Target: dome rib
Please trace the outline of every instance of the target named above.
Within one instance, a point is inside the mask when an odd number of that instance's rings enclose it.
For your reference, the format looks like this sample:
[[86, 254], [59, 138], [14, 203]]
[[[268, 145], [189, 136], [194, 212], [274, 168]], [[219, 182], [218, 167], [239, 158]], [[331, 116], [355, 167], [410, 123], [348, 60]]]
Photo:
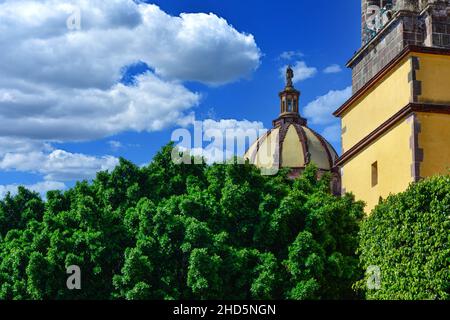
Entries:
[[260, 147], [268, 137], [271, 133], [274, 130], [272, 129], [270, 130], [268, 130], [262, 137], [258, 138], [255, 142], [256, 143], [256, 147], [252, 154], [250, 156], [250, 160], [253, 164], [255, 162], [256, 156], [259, 151]]
[[[302, 169], [314, 161], [320, 170], [333, 170], [335, 161], [337, 157], [337, 153], [328, 141], [315, 131], [310, 128], [297, 123], [284, 123], [268, 131], [255, 142], [249, 149], [244, 156], [252, 163], [258, 166], [264, 167], [259, 160], [270, 161], [271, 164], [280, 168], [285, 167], [289, 167], [293, 169]], [[293, 138], [296, 142], [296, 146], [292, 146]], [[296, 156], [298, 161], [294, 160]]]
[[325, 139], [324, 140], [328, 147], [328, 149], [332, 155], [333, 159], [333, 168], [335, 165], [336, 161], [338, 157], [338, 154], [332, 145]]
[[279, 136], [279, 148], [278, 153], [279, 157], [279, 161], [280, 167], [283, 162], [283, 148], [284, 142], [290, 126], [290, 124], [284, 124], [280, 127]]
[[297, 124], [294, 124], [294, 126], [297, 132], [299, 139], [303, 149], [303, 153], [305, 166], [309, 164], [310, 162], [310, 160], [311, 154], [310, 154], [307, 142], [308, 140], [305, 132], [301, 125]]
[[330, 151], [323, 137], [313, 130], [309, 128], [309, 129], [317, 138], [320, 142], [323, 147], [326, 151], [328, 157], [330, 168], [330, 169], [333, 168], [334, 163], [333, 156], [332, 156]]

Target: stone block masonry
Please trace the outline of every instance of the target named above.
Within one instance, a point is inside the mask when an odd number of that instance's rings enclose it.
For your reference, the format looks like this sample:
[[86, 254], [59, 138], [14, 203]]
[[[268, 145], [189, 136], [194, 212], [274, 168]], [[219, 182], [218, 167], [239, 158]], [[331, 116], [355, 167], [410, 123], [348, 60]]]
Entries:
[[[450, 49], [450, 1], [425, 1], [420, 3], [421, 11], [402, 10], [396, 11], [391, 20], [369, 41], [360, 49], [350, 61], [347, 66], [352, 69], [353, 89], [354, 94], [360, 89], [401, 52], [406, 47], [410, 45], [441, 48], [446, 48]], [[367, 0], [363, 0], [363, 10], [367, 11], [367, 5], [370, 5]], [[366, 16], [363, 11], [363, 26], [365, 22]], [[396, 8], [402, 8], [397, 4]]]

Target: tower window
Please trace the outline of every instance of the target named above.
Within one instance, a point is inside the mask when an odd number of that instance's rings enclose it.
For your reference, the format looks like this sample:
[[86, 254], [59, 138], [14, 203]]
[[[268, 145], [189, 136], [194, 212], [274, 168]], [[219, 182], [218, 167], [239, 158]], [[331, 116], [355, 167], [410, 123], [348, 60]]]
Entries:
[[376, 187], [374, 186], [378, 185], [378, 164], [379, 163], [375, 162], [371, 165], [371, 171], [372, 177], [371, 182], [372, 180], [372, 187]]
[[288, 102], [288, 112], [292, 112], [293, 110], [293, 104], [291, 99], [289, 99]]

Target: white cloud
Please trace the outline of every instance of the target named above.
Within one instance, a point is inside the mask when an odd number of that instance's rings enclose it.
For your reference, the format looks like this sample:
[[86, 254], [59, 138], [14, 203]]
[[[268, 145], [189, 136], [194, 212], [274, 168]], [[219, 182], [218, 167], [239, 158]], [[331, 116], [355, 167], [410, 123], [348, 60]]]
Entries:
[[0, 137], [0, 159], [8, 153], [25, 153], [34, 151], [38, 150], [47, 151], [51, 151], [53, 149], [50, 144], [41, 141], [37, 141], [28, 139], [22, 139], [6, 137]]
[[110, 140], [112, 141], [108, 141], [108, 143], [110, 147], [113, 151], [117, 151], [122, 148], [124, 147], [122, 143], [120, 141]]
[[325, 68], [323, 72], [327, 74], [329, 74], [340, 73], [342, 70], [341, 66], [337, 64], [333, 64]]
[[254, 121], [230, 119], [222, 119], [218, 121], [210, 119], [207, 119], [202, 122], [203, 124], [204, 131], [216, 130], [220, 130], [225, 136], [227, 130], [233, 132], [239, 133], [244, 133], [248, 130], [260, 130], [265, 128], [262, 122]]
[[[32, 185], [25, 185], [28, 189], [37, 191], [43, 194], [48, 190], [57, 189], [61, 189], [64, 184], [62, 181], [68, 181], [94, 178], [97, 172], [103, 170], [112, 170], [118, 163], [118, 159], [111, 156], [96, 157], [77, 153], [72, 153], [62, 150], [54, 148], [51, 144], [39, 141], [28, 139], [0, 137], [0, 170], [11, 172], [24, 172], [36, 174], [43, 177], [44, 181], [40, 183]], [[0, 185], [0, 196], [8, 191], [12, 192], [17, 189], [18, 184], [11, 184], [9, 185]]]
[[[294, 70], [294, 75], [293, 82], [295, 83], [314, 77], [317, 73], [318, 72], [317, 68], [313, 67], [308, 67], [304, 61], [297, 61], [294, 66], [292, 66], [293, 72]], [[285, 77], [286, 70], [288, 66], [289, 65], [286, 65], [281, 68], [280, 69], [280, 76]]]
[[44, 86], [37, 86], [37, 91], [26, 92], [11, 89], [9, 93], [14, 97], [15, 102], [7, 103], [0, 103], [0, 136], [11, 136], [53, 141], [89, 140], [115, 134], [125, 130], [142, 131], [151, 131], [160, 130], [170, 125], [188, 123], [193, 119], [189, 109], [199, 103], [200, 96], [191, 92], [178, 83], [164, 82], [152, 73], [148, 73], [137, 77], [137, 86], [126, 86], [122, 84], [116, 84], [110, 90], [59, 88], [50, 89]]
[[243, 156], [247, 148], [260, 136], [266, 132], [266, 130], [261, 122], [253, 122], [246, 120], [224, 119], [217, 121], [210, 119], [203, 120], [205, 121], [195, 123], [197, 130], [201, 130], [203, 141], [203, 146], [195, 145], [195, 141], [191, 140], [189, 146], [184, 140], [180, 146], [182, 150], [190, 150], [190, 153], [196, 156], [201, 156], [205, 157], [208, 163], [223, 163], [234, 156]]
[[338, 119], [334, 117], [332, 113], [351, 97], [352, 91], [351, 86], [341, 90], [331, 90], [326, 94], [317, 98], [305, 106], [304, 113], [309, 123], [324, 126], [324, 127], [321, 133], [330, 143], [339, 143], [341, 138], [341, 127]]
[[[107, 88], [114, 84], [120, 75], [120, 70], [123, 66], [139, 61], [145, 62], [155, 69], [158, 74], [180, 80], [200, 81], [205, 83], [220, 84], [235, 80], [253, 71], [259, 64], [261, 54], [252, 35], [238, 32], [226, 20], [211, 13], [182, 14], [178, 16], [170, 16], [155, 5], [142, 3], [137, 4], [131, 0], [94, 0], [90, 1], [78, 0], [60, 0], [26, 1], [7, 0], [0, 4], [0, 18], [2, 30], [2, 44], [7, 50], [2, 50], [1, 69], [14, 77], [22, 74], [21, 78], [32, 78], [49, 83], [64, 82], [72, 87], [88, 87]], [[79, 9], [81, 13], [81, 30], [74, 32], [67, 32], [66, 20], [75, 9]]]
[[211, 139], [220, 132], [224, 142], [223, 155], [221, 155], [220, 150], [214, 149], [214, 144], [210, 144], [206, 149], [207, 154], [204, 156], [211, 161], [223, 162], [235, 156], [243, 156], [247, 148], [260, 136], [266, 131], [262, 122], [251, 122], [247, 120], [238, 121], [240, 120], [231, 119], [216, 121], [208, 119], [203, 122], [204, 131], [206, 139]]
[[331, 90], [326, 94], [322, 96], [318, 97], [313, 101], [306, 105], [304, 109], [304, 114], [310, 123], [320, 125], [325, 125], [336, 122], [338, 120], [331, 114], [347, 100], [351, 97], [352, 91], [351, 87], [348, 87], [342, 90]]
[[[66, 185], [65, 184], [61, 182], [51, 181], [45, 181], [34, 184], [28, 185], [23, 185], [26, 189], [40, 193], [44, 197], [47, 191], [56, 190], [62, 190], [66, 189]], [[8, 192], [12, 194], [13, 195], [17, 194], [19, 185], [15, 184], [10, 184], [12, 185], [0, 185], [0, 199], [4, 198]]]
[[[228, 83], [247, 76], [259, 66], [261, 54], [252, 35], [238, 32], [225, 20], [213, 14], [182, 14], [178, 16], [168, 15], [157, 6], [125, 0], [108, 1], [104, 0], [69, 0], [19, 1], [8, 0], [0, 2], [0, 75], [0, 136], [24, 137], [47, 141], [90, 140], [112, 135], [122, 131], [154, 131], [176, 124], [186, 124], [192, 121], [191, 109], [199, 103], [201, 96], [186, 89], [179, 81], [197, 81], [213, 85]], [[128, 87], [117, 83], [124, 67], [139, 61], [148, 64], [154, 71], [136, 78], [136, 86]], [[81, 29], [77, 31], [68, 31], [66, 21], [76, 8], [80, 9]]]
[[286, 51], [282, 53], [281, 53], [279, 57], [280, 59], [285, 60], [290, 60], [294, 58], [300, 58], [304, 56], [303, 53], [302, 53], [298, 51]]
[[[52, 142], [94, 140], [126, 131], [156, 131], [173, 125], [188, 126], [194, 119], [193, 108], [199, 104], [202, 96], [186, 88], [182, 81], [196, 81], [211, 85], [220, 85], [247, 77], [259, 66], [261, 54], [252, 35], [239, 32], [224, 19], [212, 14], [197, 13], [172, 16], [161, 10], [158, 6], [129, 0], [32, 0], [26, 1], [0, 0], [0, 146], [0, 170], [29, 172], [44, 176], [45, 181], [31, 187], [44, 189], [52, 184], [62, 186], [62, 181], [93, 178], [98, 170], [112, 169], [118, 162], [113, 156], [92, 156], [53, 149]], [[153, 70], [137, 77], [133, 87], [118, 83], [125, 67], [138, 62], [144, 62]], [[80, 29], [72, 31], [67, 29], [67, 19], [78, 9], [80, 13]], [[0, 190], [13, 190], [16, 185], [9, 185]]]
[[82, 154], [72, 153], [61, 150], [54, 150], [50, 153], [38, 150], [24, 153], [7, 153], [0, 161], [0, 169], [8, 171], [12, 171], [29, 172], [44, 175], [45, 181], [69, 181], [79, 179], [90, 179], [94, 177], [98, 171], [111, 170], [118, 164], [118, 159], [111, 156], [95, 157]]

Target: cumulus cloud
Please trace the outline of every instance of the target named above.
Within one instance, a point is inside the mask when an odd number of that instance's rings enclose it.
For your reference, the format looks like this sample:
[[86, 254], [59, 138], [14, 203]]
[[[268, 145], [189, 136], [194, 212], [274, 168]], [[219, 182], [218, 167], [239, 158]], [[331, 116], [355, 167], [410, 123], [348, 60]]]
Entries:
[[[7, 0], [0, 4], [0, 22], [2, 29], [2, 45], [10, 50], [2, 50], [1, 68], [13, 76], [21, 75], [21, 78], [34, 79], [51, 83], [66, 81], [72, 87], [93, 87], [108, 88], [119, 78], [121, 67], [139, 61], [143, 61], [156, 70], [157, 74], [180, 80], [200, 81], [205, 83], [218, 84], [233, 81], [251, 72], [258, 66], [261, 54], [252, 35], [238, 32], [226, 20], [211, 13], [182, 14], [178, 16], [170, 16], [155, 5], [125, 0], [108, 1], [104, 0], [60, 0], [26, 1]], [[66, 20], [76, 9], [80, 12], [81, 29], [75, 32], [67, 32]]]
[[327, 74], [329, 74], [340, 73], [342, 70], [341, 66], [337, 64], [333, 64], [325, 68], [323, 72]]
[[352, 92], [352, 88], [350, 86], [342, 90], [330, 90], [327, 94], [318, 97], [313, 101], [307, 104], [304, 109], [304, 114], [312, 124], [326, 125], [334, 122], [338, 120], [331, 114], [347, 100], [351, 97]]
[[[317, 73], [318, 72], [317, 68], [313, 67], [308, 67], [306, 63], [303, 61], [297, 61], [292, 67], [292, 68], [294, 72], [294, 77], [293, 82], [295, 83], [314, 77]], [[281, 77], [284, 77], [287, 69], [288, 65], [286, 65], [279, 69]]]
[[[24, 186], [26, 189], [40, 193], [43, 196], [45, 196], [46, 192], [53, 190], [62, 190], [66, 189], [66, 185], [65, 184], [61, 182], [51, 181], [44, 181], [35, 184], [25, 185]], [[0, 185], [0, 199], [2, 199], [7, 195], [5, 194], [9, 193], [13, 195], [17, 194], [19, 185], [15, 184], [10, 184], [12, 185]]]
[[304, 56], [302, 52], [296, 51], [286, 51], [282, 53], [281, 53], [279, 57], [279, 59], [286, 60], [290, 60], [296, 58], [300, 58]]
[[112, 141], [108, 141], [109, 147], [110, 145], [111, 150], [115, 151], [115, 152], [123, 148], [124, 146], [120, 141], [110, 140]]
[[[69, 181], [94, 178], [98, 171], [109, 170], [113, 170], [118, 163], [118, 159], [111, 156], [103, 156], [99, 157], [69, 152], [54, 148], [51, 144], [37, 140], [0, 137], [0, 170], [8, 172], [24, 172], [36, 174], [41, 177], [43, 177], [43, 181], [33, 184], [26, 184], [23, 186], [30, 190], [38, 192], [43, 196], [50, 190], [62, 190], [66, 188], [65, 181]], [[9, 192], [15, 195], [19, 184], [9, 184], [7, 185], [0, 185], [0, 198], [2, 198]]]
[[218, 121], [211, 119], [207, 119], [202, 121], [203, 127], [206, 135], [208, 136], [208, 132], [214, 131], [215, 130], [219, 130], [224, 136], [228, 133], [226, 131], [234, 133], [239, 136], [244, 135], [247, 131], [251, 130], [256, 131], [264, 129], [263, 123], [256, 121], [241, 120], [231, 119], [222, 119]]
[[0, 137], [0, 159], [8, 153], [26, 153], [38, 150], [46, 151], [47, 152], [53, 149], [51, 145], [47, 143], [41, 141], [37, 141], [29, 139], [21, 139], [6, 137]]
[[[91, 156], [52, 148], [53, 142], [89, 141], [117, 134], [124, 131], [157, 131], [174, 125], [187, 126], [195, 120], [193, 110], [201, 100], [201, 95], [185, 87], [183, 81], [195, 81], [214, 86], [232, 82], [248, 76], [259, 66], [261, 54], [253, 36], [237, 30], [224, 19], [214, 14], [195, 13], [176, 16], [169, 15], [155, 5], [129, 0], [30, 0], [24, 1], [0, 0], [0, 141], [0, 170], [31, 172], [44, 177], [44, 182], [28, 187], [43, 190], [63, 185], [63, 181], [93, 178], [98, 170], [112, 169], [118, 162], [113, 156]], [[138, 63], [147, 65], [150, 70], [136, 77], [131, 86], [120, 83], [125, 68]], [[15, 185], [2, 186], [0, 190], [15, 190]], [[72, 25], [67, 22], [79, 22]]]
[[[147, 73], [137, 77], [137, 86], [127, 86], [120, 83], [105, 91], [100, 89], [50, 88], [40, 85], [34, 85], [35, 90], [28, 92], [10, 88], [8, 92], [15, 101], [0, 103], [0, 136], [10, 136], [55, 141], [91, 140], [115, 134], [125, 130], [142, 131], [153, 131], [162, 129], [170, 125], [181, 124], [192, 120], [190, 108], [198, 104], [200, 95], [191, 92], [181, 85], [177, 83], [163, 81], [152, 73]], [[0, 89], [0, 94], [5, 91], [5, 89]]]
[[[208, 163], [223, 163], [235, 156], [242, 157], [247, 149], [256, 139], [267, 131], [262, 123], [254, 121], [230, 119], [224, 119], [217, 121], [210, 119], [205, 119], [207, 120], [195, 122], [194, 131], [201, 135], [202, 141], [201, 145], [196, 145], [195, 141], [187, 131], [181, 132], [179, 136], [183, 136], [183, 140], [177, 146], [182, 150], [189, 150], [192, 155], [204, 157]], [[176, 132], [174, 138], [179, 135]]]
[[346, 101], [351, 97], [352, 91], [351, 85], [343, 90], [330, 90], [327, 94], [318, 97], [313, 101], [305, 106], [304, 113], [310, 124], [322, 125], [323, 129], [321, 133], [329, 142], [336, 143], [340, 143], [341, 133], [341, 127], [338, 119], [331, 114]]
[[69, 181], [79, 179], [92, 179], [98, 171], [111, 170], [118, 164], [118, 159], [114, 157], [110, 156], [95, 157], [82, 154], [72, 153], [58, 149], [48, 153], [43, 151], [35, 151], [19, 153], [7, 153], [0, 161], [0, 169], [7, 171], [30, 172], [44, 175], [45, 181]]
[[[140, 131], [153, 131], [178, 123], [187, 123], [191, 120], [190, 109], [199, 103], [200, 95], [190, 91], [182, 85], [182, 81], [197, 81], [212, 85], [218, 85], [234, 81], [248, 75], [259, 66], [261, 53], [252, 35], [239, 32], [224, 19], [212, 14], [197, 13], [172, 16], [161, 10], [158, 6], [129, 0], [96, 0], [90, 1], [74, 0], [15, 1], [7, 0], [0, 3], [0, 71], [2, 75], [0, 82], [0, 136], [10, 136], [49, 140], [91, 140], [127, 130]], [[137, 78], [133, 88], [118, 84], [123, 68], [138, 62], [146, 63], [153, 71]], [[80, 13], [80, 30], [69, 31], [65, 21], [78, 9]]]

